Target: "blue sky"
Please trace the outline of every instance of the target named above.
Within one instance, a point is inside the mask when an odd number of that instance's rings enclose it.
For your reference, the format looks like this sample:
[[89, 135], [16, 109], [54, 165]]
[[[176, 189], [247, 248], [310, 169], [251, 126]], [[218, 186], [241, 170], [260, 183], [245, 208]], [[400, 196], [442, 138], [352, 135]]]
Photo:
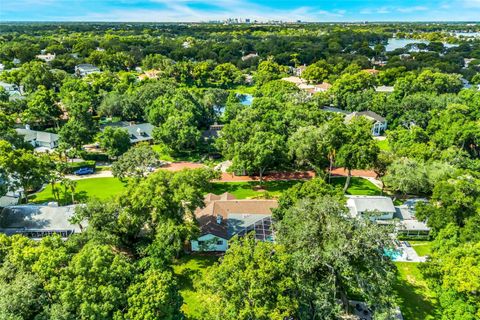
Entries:
[[135, 22], [139, 21], [166, 22], [222, 20], [228, 18], [247, 18], [261, 20], [278, 20], [293, 21], [297, 20], [318, 22], [327, 21], [420, 21], [444, 20], [476, 21], [480, 20], [480, 0], [404, 1], [397, 1], [385, 0], [381, 1], [363, 0], [334, 1], [312, 0], [256, 0], [135, 0], [0, 0], [0, 21], [130, 21]]

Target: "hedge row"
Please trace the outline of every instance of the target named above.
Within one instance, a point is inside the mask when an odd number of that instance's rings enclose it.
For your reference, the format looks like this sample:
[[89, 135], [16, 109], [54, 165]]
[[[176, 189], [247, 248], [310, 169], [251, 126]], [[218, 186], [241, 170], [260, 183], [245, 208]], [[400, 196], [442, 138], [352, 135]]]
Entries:
[[78, 162], [69, 162], [66, 169], [67, 173], [72, 173], [77, 170], [81, 168], [87, 167], [91, 168], [95, 170], [96, 165], [96, 161], [92, 160], [86, 160], [88, 161]]

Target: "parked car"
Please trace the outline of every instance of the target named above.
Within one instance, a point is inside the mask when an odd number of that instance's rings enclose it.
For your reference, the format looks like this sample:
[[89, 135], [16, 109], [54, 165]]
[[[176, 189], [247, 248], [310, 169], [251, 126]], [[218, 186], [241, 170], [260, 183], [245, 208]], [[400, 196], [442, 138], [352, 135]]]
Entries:
[[74, 172], [75, 175], [83, 175], [92, 174], [94, 173], [94, 169], [89, 167], [85, 167], [81, 168], [75, 171]]

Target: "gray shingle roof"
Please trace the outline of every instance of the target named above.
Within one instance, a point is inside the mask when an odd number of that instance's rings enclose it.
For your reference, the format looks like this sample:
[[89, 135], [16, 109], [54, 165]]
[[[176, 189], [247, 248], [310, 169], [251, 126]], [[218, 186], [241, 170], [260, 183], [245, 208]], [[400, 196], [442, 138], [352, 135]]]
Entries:
[[34, 231], [46, 232], [51, 231], [64, 231], [81, 232], [80, 226], [69, 223], [69, 219], [73, 216], [75, 209], [75, 205], [59, 207], [44, 205], [21, 205], [17, 206], [4, 207], [0, 215], [0, 232], [10, 235], [12, 234], [29, 232]]
[[382, 196], [346, 196], [352, 200], [353, 204], [358, 212], [375, 211], [387, 213], [397, 213], [391, 198]]
[[122, 128], [126, 129], [130, 137], [130, 142], [135, 143], [143, 141], [148, 141], [153, 139], [153, 129], [155, 128], [152, 124], [148, 123], [133, 124], [125, 121], [120, 121], [122, 122], [118, 122], [105, 125], [102, 128], [102, 130], [109, 126], [115, 127]]
[[39, 131], [24, 129], [16, 129], [17, 133], [20, 135], [24, 136], [24, 141], [29, 142], [35, 140], [38, 142], [44, 142], [49, 143], [53, 142], [58, 141], [59, 137], [57, 134], [47, 132]]

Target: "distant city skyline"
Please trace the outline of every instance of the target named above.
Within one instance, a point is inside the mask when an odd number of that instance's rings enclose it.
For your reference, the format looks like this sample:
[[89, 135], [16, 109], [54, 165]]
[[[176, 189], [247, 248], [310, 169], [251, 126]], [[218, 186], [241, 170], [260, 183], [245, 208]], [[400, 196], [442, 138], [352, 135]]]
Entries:
[[259, 1], [243, 0], [149, 0], [145, 1], [129, 0], [22, 0], [12, 1], [0, 0], [0, 21], [104, 21], [147, 22], [197, 22], [222, 21], [227, 19], [256, 20], [260, 21], [279, 20], [290, 22], [301, 20], [307, 22], [337, 22], [376, 21], [476, 21], [480, 20], [480, 0], [422, 1], [394, 1], [390, 0], [378, 1], [366, 0], [328, 1], [312, 1], [298, 0], [294, 1], [276, 0], [263, 0]]

